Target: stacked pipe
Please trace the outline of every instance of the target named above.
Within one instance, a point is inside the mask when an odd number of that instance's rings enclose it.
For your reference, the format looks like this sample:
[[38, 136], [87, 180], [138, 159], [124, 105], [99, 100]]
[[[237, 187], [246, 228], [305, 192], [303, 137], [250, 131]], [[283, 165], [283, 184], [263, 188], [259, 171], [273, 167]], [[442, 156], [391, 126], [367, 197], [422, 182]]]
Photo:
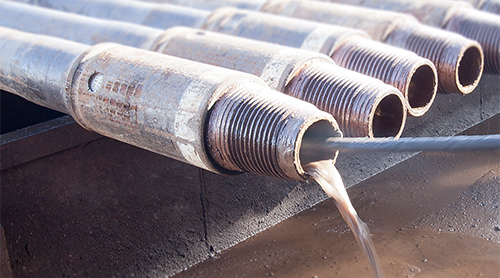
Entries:
[[431, 0], [420, 0], [418, 1], [408, 0], [325, 0], [323, 1], [348, 4], [353, 5], [361, 5], [365, 7], [407, 13], [412, 15], [425, 24], [450, 31], [458, 33], [468, 38], [478, 41], [484, 49], [486, 59], [485, 64], [486, 71], [491, 73], [500, 74], [500, 17], [496, 15], [474, 9], [469, 3], [446, 0], [437, 1]]
[[[304, 180], [302, 165], [311, 161], [301, 153], [302, 141], [313, 134], [321, 140], [342, 135], [364, 137], [399, 137], [403, 131], [407, 109], [410, 115], [421, 116], [429, 109], [435, 97], [438, 82], [440, 92], [469, 94], [476, 86], [482, 74], [483, 62], [482, 48], [478, 43], [459, 35], [420, 25], [414, 17], [385, 11], [370, 12], [370, 21], [353, 6], [307, 1], [259, 1], [241, 0], [219, 1], [195, 0], [184, 3], [216, 11], [206, 11], [172, 5], [112, 0], [105, 1], [17, 0], [105, 19], [90, 18], [1, 0], [0, 5], [0, 25], [33, 33], [41, 33], [55, 37], [40, 36], [0, 27], [0, 55], [7, 58], [0, 61], [0, 89], [16, 94], [41, 105], [70, 114], [84, 127], [110, 137], [219, 173], [228, 173], [245, 171], [287, 179]], [[232, 8], [218, 8], [225, 5], [256, 10], [267, 14]], [[337, 153], [327, 153], [317, 159], [333, 159]], [[129, 47], [102, 42], [113, 42], [160, 53], [154, 53]], [[336, 7], [346, 7], [337, 16]], [[341, 23], [345, 26], [335, 26], [330, 23]], [[115, 22], [108, 19], [133, 22]]]
[[[443, 1], [423, 0], [416, 1], [410, 0], [393, 0], [389, 1], [381, 0], [322, 0], [330, 3], [330, 5], [315, 3], [311, 1], [256, 0], [221, 0], [217, 1], [201, 0], [188, 1], [172, 0], [159, 0], [156, 2], [167, 2], [211, 10], [225, 6], [229, 6], [255, 10], [282, 15], [363, 29], [374, 38], [396, 46], [408, 49], [432, 60], [438, 68], [449, 67], [446, 63], [463, 64], [470, 64], [472, 61], [447, 61], [456, 54], [443, 52], [454, 44], [467, 44], [458, 36], [453, 36], [445, 32], [438, 32], [433, 28], [425, 28], [413, 18], [400, 13], [409, 13], [425, 24], [457, 33], [480, 43], [484, 49], [486, 58], [485, 68], [488, 73], [500, 74], [500, 18], [495, 14], [500, 14], [500, 0], [467, 0], [487, 13], [473, 9], [471, 5], [464, 2], [447, 0]], [[461, 73], [469, 80], [463, 80], [463, 86], [469, 86], [474, 79], [478, 65], [474, 65], [477, 68], [466, 73]], [[477, 59], [471, 49], [464, 60]], [[440, 78], [448, 78], [449, 73], [443, 72]], [[468, 92], [472, 91], [475, 86], [470, 86]], [[459, 58], [467, 53], [463, 51]], [[434, 49], [433, 54], [428, 48]], [[348, 6], [336, 3], [350, 4]], [[471, 66], [462, 66], [467, 69]]]
[[[190, 11], [185, 8], [172, 5], [157, 5], [132, 1], [107, 1], [89, 0], [69, 2], [54, 0], [37, 3], [43, 5], [96, 17], [132, 22], [163, 29], [181, 25], [274, 43], [317, 52], [331, 56], [336, 63], [345, 68], [380, 79], [388, 84], [396, 87], [403, 93], [409, 114], [413, 116], [422, 116], [431, 106], [434, 100], [436, 92], [437, 76], [436, 70], [432, 62], [413, 53], [369, 40], [365, 33], [355, 29], [321, 24], [308, 21], [302, 21], [234, 9], [221, 9], [212, 13], [195, 10]], [[197, 16], [200, 20], [191, 20]]]
[[[360, 29], [369, 34], [371, 38], [397, 47], [406, 49], [430, 60], [435, 64], [438, 71], [440, 91], [447, 93], [456, 93], [467, 94], [472, 92], [479, 82], [483, 69], [483, 55], [481, 46], [475, 41], [453, 33], [422, 25], [414, 17], [400, 13], [365, 9], [353, 6], [308, 1], [258, 0], [195, 0], [191, 1], [169, 0], [161, 1], [209, 10], [227, 6], [256, 10], [260, 12], [310, 20], [325, 23]], [[76, 6], [59, 4], [60, 0], [45, 0], [43, 5], [59, 9], [77, 12], [82, 10]], [[166, 7], [165, 4], [155, 4], [156, 8]], [[213, 14], [217, 15], [221, 11], [215, 10]]]
[[403, 130], [406, 118], [403, 96], [395, 88], [375, 79], [336, 66], [330, 58], [322, 54], [261, 42], [193, 29], [177, 27], [164, 31], [136, 25], [95, 19], [14, 3], [0, 2], [0, 25], [35, 33], [42, 33], [88, 44], [94, 44], [104, 42], [117, 42], [183, 58], [254, 74], [264, 80], [271, 88], [314, 104], [324, 111], [328, 112], [334, 116], [345, 135], [352, 136], [386, 137], [388, 136], [399, 137]]
[[262, 80], [252, 75], [137, 49], [108, 43], [90, 46], [54, 38], [31, 34], [0, 27], [0, 89], [16, 94], [38, 104], [72, 115], [77, 122], [84, 127], [109, 137], [141, 147], [214, 172], [246, 171], [288, 179], [303, 179], [304, 171], [301, 165], [299, 154], [302, 137], [309, 132], [323, 136], [341, 136], [337, 125], [332, 116], [305, 102], [269, 89]]
[[496, 14], [500, 15], [500, 1], [498, 0], [459, 0], [462, 1], [468, 2], [471, 4], [477, 9]]

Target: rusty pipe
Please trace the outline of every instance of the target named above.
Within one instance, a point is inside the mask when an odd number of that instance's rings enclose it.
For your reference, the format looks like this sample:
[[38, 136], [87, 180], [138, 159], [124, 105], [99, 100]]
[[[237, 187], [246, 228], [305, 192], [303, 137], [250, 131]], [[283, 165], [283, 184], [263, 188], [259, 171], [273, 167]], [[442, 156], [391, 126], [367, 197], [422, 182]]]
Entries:
[[[358, 35], [353, 29], [327, 25], [306, 21], [280, 17], [254, 12], [229, 8], [224, 8], [214, 11], [201, 28], [208, 30], [285, 45], [318, 52], [328, 55], [341, 66], [360, 73], [377, 78], [397, 88], [403, 92], [409, 113], [414, 116], [421, 116], [429, 109], [434, 99], [437, 88], [436, 69], [430, 61], [422, 58], [410, 52], [378, 43]], [[421, 77], [420, 82], [414, 82]]]
[[342, 136], [333, 117], [312, 105], [269, 89], [258, 77], [247, 74], [124, 46], [106, 43], [91, 46], [45, 36], [31, 34], [0, 27], [0, 89], [16, 94], [38, 104], [72, 115], [79, 124], [88, 129], [109, 137], [218, 173], [228, 173], [245, 171], [287, 179], [304, 180], [304, 174], [300, 154], [302, 137], [311, 132], [325, 135]]
[[440, 31], [434, 28], [421, 25], [414, 17], [394, 12], [375, 10], [352, 6], [331, 3], [331, 4], [310, 1], [278, 0], [261, 1], [247, 0], [193, 0], [189, 1], [171, 0], [163, 0], [161, 1], [210, 10], [224, 6], [241, 7], [250, 6], [250, 8], [262, 12], [332, 24], [361, 29], [370, 35], [373, 39], [402, 48], [409, 50], [432, 61], [438, 70], [439, 84], [440, 91], [447, 93], [456, 93], [467, 94], [473, 91], [479, 82], [483, 69], [483, 51], [477, 42], [467, 39], [462, 36]]
[[326, 0], [324, 1], [355, 5], [359, 5], [370, 8], [386, 10], [410, 14], [414, 16], [420, 21], [425, 24], [457, 33], [480, 43], [484, 50], [486, 72], [500, 74], [500, 17], [492, 14], [474, 9], [471, 5], [465, 2], [461, 2], [445, 0], [438, 1], [430, 0], [421, 0], [417, 1], [409, 0]]
[[458, 0], [460, 1], [467, 2], [474, 6], [477, 9], [495, 14], [500, 15], [500, 0]]
[[[307, 100], [333, 115], [339, 121], [341, 130], [348, 136], [392, 136], [399, 137], [403, 130], [406, 118], [401, 93], [394, 88], [372, 78], [336, 66], [330, 58], [321, 54], [288, 47], [184, 27], [171, 28], [164, 32], [156, 29], [144, 28], [138, 25], [126, 24], [112, 33], [111, 22], [13, 3], [0, 3], [0, 25], [11, 27], [25, 31], [41, 33], [82, 42], [87, 41], [86, 30], [91, 29], [98, 35], [101, 28], [107, 31], [98, 36], [93, 36], [93, 43], [123, 41], [121, 30], [127, 30], [134, 33], [143, 34], [142, 42], [129, 42], [133, 45], [143, 45], [154, 51], [191, 60], [254, 74], [264, 80], [271, 88], [302, 99], [307, 95], [299, 91], [301, 87], [291, 84], [303, 79], [313, 83], [321, 82], [325, 84], [307, 96]], [[303, 68], [314, 69], [319, 64], [323, 65], [320, 70], [302, 70]], [[344, 102], [338, 100], [351, 97], [352, 101]], [[64, 27], [54, 28], [44, 28], [51, 25]], [[392, 106], [384, 105], [391, 102]]]
[[182, 26], [197, 28], [201, 26], [211, 12], [207, 11], [175, 5], [153, 3], [133, 1], [111, 0], [102, 1], [96, 0], [69, 1], [65, 0], [7, 0], [10, 2], [15, 2], [29, 4], [82, 15], [86, 15], [91, 17], [128, 22], [143, 25], [161, 29], [167, 29], [171, 27]]
[[309, 19], [327, 23], [359, 28], [370, 34], [373, 39], [412, 51], [423, 57], [427, 58], [435, 63], [438, 73], [440, 91], [445, 92], [467, 94], [473, 91], [479, 82], [482, 74], [483, 66], [483, 55], [481, 46], [474, 41], [455, 34], [419, 24], [413, 17], [399, 13], [375, 10], [346, 5], [307, 1], [269, 1], [260, 10], [265, 12], [305, 19]]
[[[431, 106], [434, 100], [437, 89], [437, 75], [436, 70], [432, 62], [413, 53], [368, 40], [365, 33], [349, 28], [337, 27], [261, 14], [241, 10], [229, 9], [222, 9], [205, 15], [206, 19], [201, 28], [208, 30], [259, 40], [275, 43], [322, 53], [331, 56], [340, 66], [381, 80], [388, 84], [393, 85], [403, 93], [406, 106], [410, 115], [415, 116], [422, 116]], [[43, 5], [81, 13], [81, 7], [83, 3], [99, 5], [100, 1], [92, 0], [79, 1], [75, 4], [63, 4], [58, 0], [43, 1]], [[112, 19], [125, 20], [129, 18], [133, 22], [145, 24], [150, 24], [143, 21], [142, 15], [124, 14], [113, 12]], [[171, 22], [167, 18], [172, 17], [173, 5], [163, 5], [169, 8], [169, 12], [164, 14], [163, 18], [165, 22], [162, 27], [171, 27]], [[118, 11], [123, 11], [128, 2], [110, 1], [116, 5]], [[145, 3], [145, 7], [153, 9], [159, 6]], [[155, 21], [154, 26], [158, 27], [162, 22]], [[85, 13], [94, 17], [95, 13], [85, 12]], [[5, 25], [10, 20], [4, 19]], [[14, 17], [11, 13], [10, 18]]]
[[346, 136], [355, 136], [359, 134], [370, 137], [392, 136], [399, 137], [403, 130], [406, 117], [404, 106], [404, 98], [398, 90], [376, 79], [336, 66], [329, 57], [317, 53], [261, 42], [220, 34], [181, 27], [168, 29], [157, 43], [155, 51], [167, 54], [251, 73], [260, 77], [272, 88], [287, 94], [314, 104], [322, 110], [331, 113], [338, 122], [341, 129]]

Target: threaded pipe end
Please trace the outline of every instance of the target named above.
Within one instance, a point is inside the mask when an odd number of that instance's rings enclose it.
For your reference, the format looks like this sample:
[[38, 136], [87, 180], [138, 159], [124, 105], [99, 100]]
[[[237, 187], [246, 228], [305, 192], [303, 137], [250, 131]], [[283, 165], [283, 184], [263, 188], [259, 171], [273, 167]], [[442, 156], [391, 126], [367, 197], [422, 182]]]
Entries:
[[[338, 126], [332, 116], [319, 110], [310, 104], [252, 83], [240, 82], [230, 86], [216, 102], [210, 112], [206, 134], [207, 142], [207, 148], [212, 159], [223, 168], [232, 171], [246, 171], [258, 174], [287, 179], [304, 180], [304, 172], [300, 158], [300, 149], [303, 135], [309, 130], [320, 133], [326, 138], [330, 136], [341, 136]], [[334, 159], [335, 154], [330, 154], [326, 159]]]
[[352, 137], [399, 137], [403, 130], [406, 119], [406, 110], [404, 106], [404, 97], [397, 89], [378, 80], [359, 73], [347, 70], [325, 61], [314, 60], [303, 66], [286, 86], [285, 93], [316, 105], [319, 109], [330, 113], [336, 119], [345, 136]]
[[424, 115], [430, 108], [434, 100], [437, 90], [437, 72], [433, 63], [429, 60], [421, 57], [409, 51], [373, 41], [365, 38], [352, 38], [347, 41], [333, 53], [332, 58], [339, 66], [373, 77], [381, 80], [387, 84], [394, 86], [402, 92], [405, 99], [405, 105], [409, 114], [416, 117]]
[[466, 10], [454, 14], [448, 22], [446, 28], [448, 30], [459, 33], [468, 38], [477, 41], [483, 47], [485, 62], [485, 71], [489, 73], [500, 74], [500, 17], [495, 15], [473, 10]]
[[[482, 75], [484, 59], [481, 46], [476, 42], [460, 35], [427, 26], [419, 25], [410, 28], [403, 28], [397, 29], [391, 33], [387, 39], [388, 43], [411, 51], [432, 61], [436, 66], [438, 77], [438, 91], [445, 93], [456, 93], [467, 94], [472, 92], [478, 84]], [[404, 35], [398, 34], [400, 32], [404, 33]]]
[[488, 0], [481, 8], [481, 10], [488, 12], [493, 14], [500, 15], [500, 1], [496, 0]]

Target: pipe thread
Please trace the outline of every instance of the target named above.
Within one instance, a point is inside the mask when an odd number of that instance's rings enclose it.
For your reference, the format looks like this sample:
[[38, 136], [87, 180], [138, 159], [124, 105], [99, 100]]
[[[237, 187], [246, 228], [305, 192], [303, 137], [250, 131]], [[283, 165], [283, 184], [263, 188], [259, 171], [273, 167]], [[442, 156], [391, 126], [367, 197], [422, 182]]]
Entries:
[[392, 136], [399, 137], [403, 129], [406, 118], [406, 111], [402, 94], [396, 89], [376, 79], [338, 67], [336, 65], [318, 60], [305, 65], [288, 84], [285, 90], [287, 94], [306, 101], [315, 105], [320, 109], [333, 115], [345, 136], [352, 137], [387, 137]]
[[437, 89], [437, 73], [434, 64], [430, 61], [415, 54], [409, 51], [393, 47], [363, 38], [352, 38], [347, 41], [336, 50], [331, 58], [340, 66], [384, 81], [385, 83], [393, 86], [400, 90], [403, 94], [405, 99], [405, 105], [410, 115], [415, 116], [421, 116], [425, 114], [433, 103]]
[[[477, 42], [452, 33], [429, 27], [419, 25], [409, 30], [405, 28], [395, 30], [388, 38], [388, 42], [409, 50], [432, 61], [436, 66], [439, 82], [439, 91], [445, 93], [456, 93], [467, 94], [472, 92], [478, 84], [482, 75], [484, 60], [481, 47]], [[391, 37], [396, 38], [399, 32], [403, 32], [404, 40], [400, 41], [396, 39], [392, 40]]]
[[454, 14], [446, 26], [448, 30], [459, 33], [464, 36], [473, 40], [476, 40], [483, 48], [485, 59], [485, 71], [489, 73], [500, 74], [500, 17], [477, 11], [462, 11], [464, 12]]
[[299, 160], [300, 138], [309, 124], [319, 120], [324, 120], [329, 123], [324, 132], [332, 135], [336, 125], [335, 120], [328, 114], [320, 111], [314, 106], [304, 102], [251, 83], [239, 83], [230, 87], [217, 101], [211, 111], [207, 132], [207, 148], [211, 156], [217, 164], [226, 169], [234, 171], [244, 171], [286, 179], [298, 179], [303, 173]]
[[480, 9], [486, 12], [492, 13], [493, 14], [500, 15], [500, 1], [498, 0], [489, 0], [484, 3]]

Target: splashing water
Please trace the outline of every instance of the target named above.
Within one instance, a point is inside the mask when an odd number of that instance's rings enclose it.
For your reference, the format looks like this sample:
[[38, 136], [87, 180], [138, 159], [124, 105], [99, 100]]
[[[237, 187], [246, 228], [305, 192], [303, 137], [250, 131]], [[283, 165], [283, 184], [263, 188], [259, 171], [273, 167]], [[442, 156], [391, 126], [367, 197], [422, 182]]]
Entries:
[[371, 265], [375, 277], [379, 278], [383, 277], [382, 271], [380, 267], [374, 245], [371, 239], [371, 235], [368, 227], [359, 217], [351, 202], [341, 177], [332, 160], [324, 160], [310, 163], [305, 166], [306, 173], [319, 183], [323, 190], [333, 199], [336, 206], [340, 212], [344, 220], [353, 232], [355, 239], [364, 251]]

